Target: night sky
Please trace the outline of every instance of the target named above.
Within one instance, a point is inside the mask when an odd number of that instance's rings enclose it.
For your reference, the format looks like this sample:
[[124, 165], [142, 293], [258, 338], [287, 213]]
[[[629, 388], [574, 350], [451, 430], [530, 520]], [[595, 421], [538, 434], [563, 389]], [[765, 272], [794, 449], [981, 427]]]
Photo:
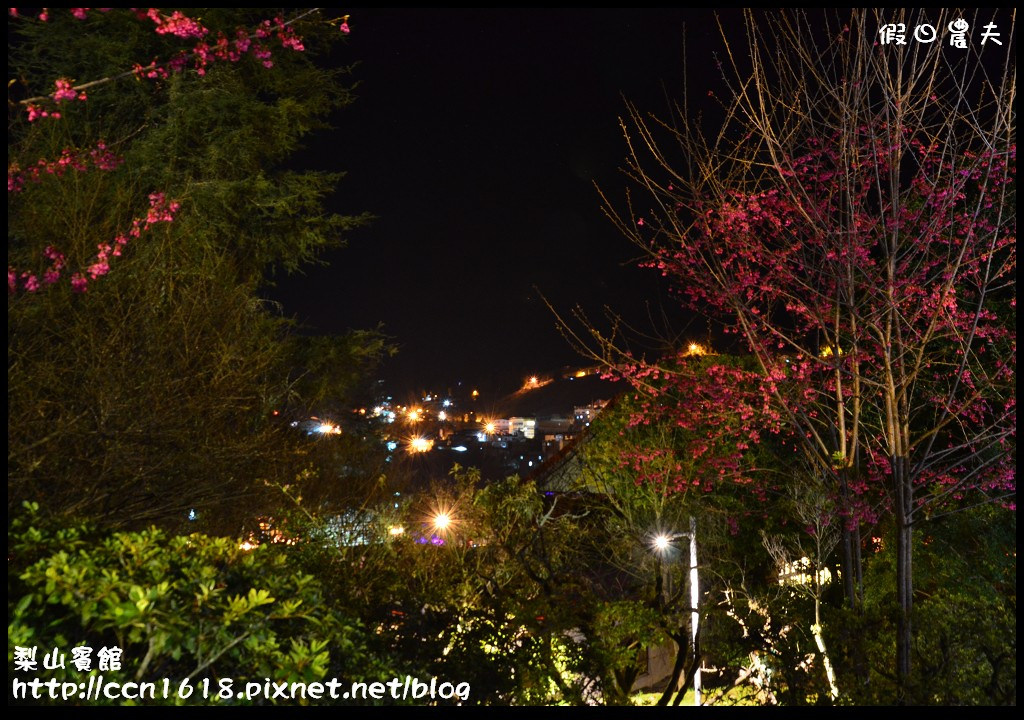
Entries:
[[[620, 171], [626, 152], [617, 118], [624, 113], [624, 96], [642, 108], [667, 116], [668, 101], [682, 98], [684, 23], [692, 97], [704, 97], [718, 82], [711, 53], [721, 46], [709, 11], [370, 10], [349, 9], [352, 32], [341, 56], [360, 63], [355, 72], [358, 100], [334, 118], [334, 131], [319, 136], [298, 160], [308, 168], [347, 171], [330, 208], [343, 213], [368, 211], [379, 217], [370, 227], [350, 234], [348, 247], [324, 255], [327, 266], [308, 268], [303, 275], [281, 279], [271, 295], [315, 332], [382, 326], [401, 349], [380, 371], [390, 388], [447, 387], [460, 380], [479, 386], [512, 389], [526, 375], [586, 363], [561, 336], [538, 291], [564, 313], [578, 304], [599, 318], [607, 304], [640, 326], [649, 326], [648, 314], [674, 308], [656, 272], [634, 267], [638, 252], [602, 214], [595, 181], [612, 197], [622, 200], [627, 181]], [[740, 29], [741, 15], [727, 12], [723, 22]], [[697, 321], [694, 333], [707, 330]]]

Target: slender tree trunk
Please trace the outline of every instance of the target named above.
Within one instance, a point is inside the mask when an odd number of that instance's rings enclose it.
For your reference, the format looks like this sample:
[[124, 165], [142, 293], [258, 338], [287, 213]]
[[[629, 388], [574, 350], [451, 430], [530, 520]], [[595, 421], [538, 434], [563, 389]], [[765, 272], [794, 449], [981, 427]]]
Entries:
[[844, 468], [838, 471], [840, 487], [842, 534], [841, 538], [842, 554], [842, 574], [844, 590], [849, 607], [853, 610], [859, 610], [858, 580], [861, 575], [859, 543], [859, 530], [851, 530], [851, 519], [853, 515], [851, 511], [849, 497], [849, 486], [847, 476], [849, 468]]
[[843, 525], [841, 544], [842, 546], [842, 575], [845, 595], [850, 608], [857, 609], [854, 577], [855, 573], [852, 543], [852, 534], [848, 527], [846, 518], [841, 518]]
[[671, 639], [676, 643], [677, 651], [672, 673], [668, 683], [663, 693], [656, 704], [659, 706], [667, 706], [673, 695], [677, 691], [680, 678], [683, 673], [688, 652], [688, 637], [684, 627], [684, 632], [674, 633], [670, 633]]
[[897, 599], [899, 610], [897, 625], [896, 672], [900, 704], [904, 703], [907, 683], [911, 672], [911, 641], [912, 633], [911, 620], [913, 600], [912, 565], [912, 524], [911, 520], [912, 500], [912, 491], [907, 472], [905, 457], [895, 457], [892, 464], [896, 491], [896, 552], [897, 556], [896, 571]]

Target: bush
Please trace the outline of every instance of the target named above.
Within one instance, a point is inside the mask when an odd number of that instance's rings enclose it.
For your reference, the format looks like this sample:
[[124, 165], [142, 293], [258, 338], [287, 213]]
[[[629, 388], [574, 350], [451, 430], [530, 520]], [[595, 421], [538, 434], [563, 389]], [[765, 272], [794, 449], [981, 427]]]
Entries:
[[[29, 506], [30, 513], [13, 521], [9, 534], [9, 668], [15, 668], [15, 648], [37, 648], [37, 670], [12, 672], [13, 678], [87, 682], [90, 674], [115, 682], [170, 680], [172, 689], [187, 677], [194, 688], [207, 679], [212, 702], [242, 703], [237, 697], [216, 698], [221, 679], [230, 679], [238, 690], [246, 682], [315, 682], [336, 674], [344, 680], [372, 680], [385, 669], [366, 649], [366, 630], [357, 622], [332, 610], [320, 584], [312, 576], [289, 568], [288, 547], [267, 545], [245, 551], [236, 540], [199, 534], [172, 535], [157, 529], [134, 532], [104, 532], [87, 525], [58, 529], [38, 526], [35, 506]], [[99, 649], [121, 648], [121, 669], [99, 670]], [[91, 671], [78, 671], [72, 660], [72, 647], [93, 647]], [[55, 649], [66, 656], [65, 668], [43, 669], [43, 656]], [[168, 698], [169, 703], [203, 703], [197, 691], [188, 700]], [[264, 697], [246, 703], [267, 702]]]

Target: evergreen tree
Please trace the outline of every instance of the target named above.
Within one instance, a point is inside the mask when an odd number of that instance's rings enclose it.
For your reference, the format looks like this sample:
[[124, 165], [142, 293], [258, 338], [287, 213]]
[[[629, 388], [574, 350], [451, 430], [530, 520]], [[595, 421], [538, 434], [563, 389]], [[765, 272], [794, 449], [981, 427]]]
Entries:
[[188, 11], [62, 10], [11, 20], [9, 36], [9, 217], [9, 391], [9, 508], [34, 499], [50, 512], [91, 517], [122, 526], [181, 521], [194, 508], [212, 529], [236, 529], [242, 518], [272, 510], [274, 498], [267, 488], [292, 479], [303, 466], [306, 449], [274, 414], [290, 407], [309, 408], [321, 398], [297, 396], [297, 388], [317, 388], [340, 400], [384, 348], [381, 337], [367, 332], [326, 340], [334, 366], [305, 362], [302, 371], [331, 375], [311, 384], [293, 370], [304, 342], [259, 294], [272, 269], [296, 270], [368, 217], [334, 215], [323, 208], [341, 176], [293, 169], [287, 162], [310, 132], [324, 128], [330, 112], [352, 101], [344, 70], [316, 63], [345, 33], [317, 11], [213, 9]]

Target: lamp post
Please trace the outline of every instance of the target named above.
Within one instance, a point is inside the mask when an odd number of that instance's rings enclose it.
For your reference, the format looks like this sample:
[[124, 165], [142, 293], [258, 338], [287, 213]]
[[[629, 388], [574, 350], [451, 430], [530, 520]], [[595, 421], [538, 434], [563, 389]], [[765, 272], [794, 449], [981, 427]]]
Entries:
[[689, 538], [690, 562], [689, 575], [691, 610], [691, 641], [694, 652], [694, 662], [698, 664], [694, 674], [694, 705], [701, 706], [701, 676], [700, 659], [697, 653], [697, 641], [699, 617], [698, 603], [699, 599], [699, 581], [697, 563], [696, 520], [692, 515], [689, 519], [689, 532], [679, 532], [671, 534], [658, 534], [653, 541], [654, 547], [662, 555], [671, 548], [673, 540], [684, 537]]

